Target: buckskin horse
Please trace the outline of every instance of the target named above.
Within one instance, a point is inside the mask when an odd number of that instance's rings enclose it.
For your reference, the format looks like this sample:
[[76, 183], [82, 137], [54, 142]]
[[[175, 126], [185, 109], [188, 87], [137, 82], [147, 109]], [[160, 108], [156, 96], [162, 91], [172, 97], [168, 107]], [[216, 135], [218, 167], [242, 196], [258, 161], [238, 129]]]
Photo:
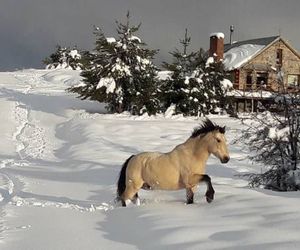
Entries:
[[199, 127], [195, 128], [190, 137], [183, 143], [177, 146], [171, 151], [167, 153], [153, 152], [143, 152], [136, 155], [133, 155], [126, 160], [121, 169], [117, 187], [117, 198], [122, 201], [122, 206], [126, 206], [132, 201], [134, 204], [139, 205], [138, 191], [141, 189], [172, 190], [186, 189], [187, 204], [193, 203], [195, 193], [197, 186], [200, 182], [205, 182], [207, 186], [206, 199], [209, 203], [213, 200], [215, 191], [212, 186], [210, 177], [205, 174], [206, 162], [211, 154], [220, 159], [221, 163], [227, 163], [230, 158], [226, 143], [225, 132], [225, 127], [220, 127], [207, 118]]

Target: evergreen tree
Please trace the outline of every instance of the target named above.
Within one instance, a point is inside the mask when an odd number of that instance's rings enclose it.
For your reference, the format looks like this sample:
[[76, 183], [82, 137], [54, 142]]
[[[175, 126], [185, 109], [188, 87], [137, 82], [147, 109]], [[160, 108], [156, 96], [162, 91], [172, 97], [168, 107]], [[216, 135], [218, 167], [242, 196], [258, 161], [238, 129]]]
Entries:
[[158, 88], [157, 73], [157, 68], [153, 65], [152, 60], [157, 51], [146, 48], [146, 44], [141, 41], [141, 39], [134, 34], [140, 29], [140, 24], [136, 26], [131, 26], [129, 22], [130, 18], [129, 13], [127, 13], [127, 19], [125, 24], [116, 21], [118, 38], [106, 37], [100, 28], [95, 28], [96, 42], [96, 46], [94, 52], [89, 54], [90, 64], [86, 66], [82, 73], [85, 85], [76, 86], [69, 89], [69, 91], [77, 93], [83, 99], [89, 99], [107, 103], [107, 109], [111, 112], [119, 112], [128, 111], [133, 114], [142, 114], [146, 112], [150, 114], [155, 114], [159, 108], [159, 103], [157, 97]]
[[205, 114], [217, 112], [221, 109], [225, 109], [225, 106], [227, 101], [226, 96], [226, 92], [229, 86], [226, 85], [226, 81], [230, 76], [226, 72], [222, 61], [216, 62], [214, 58], [211, 57], [207, 59], [205, 67], [204, 68], [202, 64], [203, 70], [202, 80], [205, 87], [205, 95], [204, 104], [205, 109], [201, 111]]
[[81, 60], [81, 55], [79, 50], [75, 47], [72, 49], [69, 47], [62, 47], [59, 45], [56, 46], [56, 51], [49, 56], [49, 57], [44, 59], [43, 62], [46, 66], [47, 69], [56, 69], [60, 68], [78, 70], [82, 69], [83, 67]]
[[181, 53], [177, 48], [175, 51], [170, 53], [173, 57], [173, 63], [170, 64], [165, 62], [163, 65], [164, 68], [171, 72], [171, 76], [162, 83], [162, 97], [161, 97], [165, 110], [173, 104], [175, 107], [175, 113], [180, 113], [186, 115], [191, 115], [195, 116], [204, 115], [217, 111], [217, 108], [224, 106], [226, 88], [223, 87], [222, 83], [226, 75], [222, 62], [215, 62], [207, 58], [203, 48], [196, 52], [187, 53], [187, 49], [192, 39], [187, 35], [187, 30], [186, 30], [184, 39], [179, 41], [181, 42], [183, 49]]
[[[242, 119], [247, 128], [242, 131], [242, 137], [238, 140], [243, 140], [253, 153], [249, 158], [255, 162], [261, 163], [267, 167], [265, 172], [256, 174], [246, 174], [245, 176], [249, 177], [249, 182], [250, 186], [255, 187], [263, 186], [264, 188], [279, 191], [291, 191], [300, 190], [300, 93], [299, 89], [295, 89], [295, 91], [278, 93], [275, 99], [274, 107], [276, 107], [277, 112], [272, 113], [267, 111], [260, 113], [253, 113], [249, 119]], [[282, 82], [280, 86], [284, 86]]]
[[194, 99], [191, 94], [192, 85], [195, 85], [195, 81], [191, 85], [191, 80], [193, 72], [196, 68], [194, 63], [196, 56], [195, 52], [188, 53], [188, 47], [192, 39], [188, 36], [186, 28], [184, 39], [180, 40], [183, 49], [181, 51], [176, 48], [174, 52], [169, 52], [173, 57], [173, 62], [171, 63], [164, 62], [163, 67], [167, 70], [171, 72], [171, 74], [169, 78], [162, 82], [162, 94], [161, 99], [164, 105], [165, 110], [172, 105], [176, 106], [175, 107], [175, 113], [178, 114], [180, 113], [186, 115], [190, 114], [192, 112], [191, 109], [192, 103]]

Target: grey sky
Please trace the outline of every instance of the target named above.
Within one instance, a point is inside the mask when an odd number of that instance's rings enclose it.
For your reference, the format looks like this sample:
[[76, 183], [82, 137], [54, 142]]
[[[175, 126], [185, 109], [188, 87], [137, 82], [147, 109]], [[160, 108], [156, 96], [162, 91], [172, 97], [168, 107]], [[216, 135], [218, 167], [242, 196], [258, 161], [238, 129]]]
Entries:
[[93, 49], [94, 39], [92, 25], [101, 26], [108, 36], [115, 36], [115, 20], [124, 20], [127, 10], [131, 12], [133, 24], [142, 22], [142, 26], [138, 35], [152, 48], [161, 49], [157, 57], [157, 62], [169, 59], [168, 52], [179, 46], [178, 41], [184, 34], [184, 29], [188, 28], [192, 38], [192, 49], [202, 48], [207, 49], [209, 45], [209, 34], [213, 32], [224, 32], [227, 41], [229, 28], [232, 23], [235, 27], [235, 40], [242, 40], [260, 37], [278, 35], [280, 30], [282, 36], [288, 40], [295, 49], [300, 50], [300, 35], [299, 31], [300, 23], [300, 0], [294, 0], [153, 0], [24, 0], [0, 0], [0, 71], [32, 67], [43, 67], [41, 60], [52, 52], [56, 44], [64, 46], [71, 46], [76, 45], [80, 48], [87, 49]]

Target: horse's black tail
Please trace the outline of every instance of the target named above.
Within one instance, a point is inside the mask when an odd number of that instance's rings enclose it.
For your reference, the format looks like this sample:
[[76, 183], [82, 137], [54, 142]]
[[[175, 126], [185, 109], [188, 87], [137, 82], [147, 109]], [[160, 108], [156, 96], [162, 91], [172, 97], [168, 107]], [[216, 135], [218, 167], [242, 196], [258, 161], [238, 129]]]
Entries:
[[134, 157], [134, 155], [131, 156], [126, 160], [121, 169], [117, 185], [117, 195], [118, 197], [116, 198], [120, 198], [124, 191], [125, 191], [126, 187], [126, 171], [128, 164], [132, 157]]

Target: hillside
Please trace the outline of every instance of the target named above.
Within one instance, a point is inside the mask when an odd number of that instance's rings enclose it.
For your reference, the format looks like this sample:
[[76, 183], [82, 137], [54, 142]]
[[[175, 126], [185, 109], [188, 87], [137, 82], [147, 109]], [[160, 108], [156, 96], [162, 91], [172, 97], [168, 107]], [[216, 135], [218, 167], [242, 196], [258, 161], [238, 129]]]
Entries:
[[207, 172], [211, 177], [216, 193], [215, 200], [210, 204], [206, 203], [204, 195], [206, 187], [201, 185], [194, 205], [185, 205], [185, 192], [141, 191], [142, 206], [123, 208], [115, 204], [116, 183], [122, 163], [131, 155], [143, 151], [157, 151], [166, 152], [187, 139], [193, 130], [201, 121], [193, 118], [173, 117], [135, 117], [124, 114], [116, 115], [105, 114], [104, 105], [88, 101], [82, 101], [64, 91], [68, 86], [79, 83], [80, 77], [77, 71], [63, 70], [25, 70], [21, 71], [0, 73], [0, 112], [2, 121], [0, 125], [1, 136], [0, 149], [0, 248], [12, 250], [67, 249], [123, 249], [231, 249], [298, 249], [300, 241], [298, 233], [300, 229], [300, 196], [298, 192], [280, 193], [258, 189], [248, 189], [246, 181], [238, 177], [240, 173], [260, 171], [261, 166], [254, 166], [246, 160], [247, 152], [243, 151], [241, 145], [231, 143], [242, 127], [238, 121], [227, 117], [211, 117], [212, 120], [221, 125], [226, 125], [231, 159], [228, 164], [221, 164], [218, 159], [211, 157], [208, 162]]

